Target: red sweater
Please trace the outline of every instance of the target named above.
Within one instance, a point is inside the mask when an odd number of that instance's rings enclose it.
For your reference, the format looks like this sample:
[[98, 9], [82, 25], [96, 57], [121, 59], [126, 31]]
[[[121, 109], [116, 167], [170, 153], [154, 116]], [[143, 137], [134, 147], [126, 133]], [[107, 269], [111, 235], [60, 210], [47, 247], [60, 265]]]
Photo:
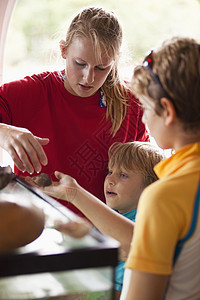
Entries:
[[[142, 113], [133, 95], [130, 95], [130, 104], [127, 115], [121, 127], [113, 138], [110, 132], [111, 122], [105, 120], [106, 107], [100, 107], [100, 91], [88, 98], [83, 98], [72, 95], [65, 89], [62, 80], [61, 72], [44, 72], [44, 73], [25, 78], [20, 80], [5, 84], [0, 87], [0, 122], [29, 129], [35, 135], [41, 137], [47, 137], [51, 140], [48, 145], [44, 146], [44, 149], [48, 158], [48, 165], [42, 168], [42, 172], [47, 173], [55, 181], [54, 172], [56, 170], [72, 176], [77, 180], [79, 184], [103, 201], [105, 202], [103, 191], [103, 184], [106, 174], [108, 158], [107, 153], [109, 146], [116, 141], [124, 142], [137, 140], [142, 141], [148, 140], [148, 135], [141, 120]], [[71, 204], [60, 200], [60, 202], [77, 213], [81, 215], [79, 211]], [[23, 177], [27, 175], [15, 168], [15, 172], [19, 175]]]

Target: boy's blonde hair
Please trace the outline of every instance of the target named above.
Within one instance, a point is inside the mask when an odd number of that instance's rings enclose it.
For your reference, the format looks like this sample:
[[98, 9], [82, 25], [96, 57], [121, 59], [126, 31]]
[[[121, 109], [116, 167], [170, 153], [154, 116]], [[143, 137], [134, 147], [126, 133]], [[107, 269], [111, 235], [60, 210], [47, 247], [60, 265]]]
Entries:
[[126, 170], [141, 172], [144, 177], [143, 183], [145, 187], [157, 180], [158, 178], [153, 169], [155, 165], [161, 161], [165, 157], [162, 151], [155, 146], [147, 142], [140, 142], [136, 141], [134, 142], [128, 142], [126, 143], [116, 142], [109, 147], [108, 155], [109, 159], [108, 168], [111, 169], [114, 167], [118, 169], [124, 168]]
[[83, 37], [91, 39], [97, 59], [101, 61], [102, 48], [106, 54], [114, 60], [114, 65], [105, 82], [102, 87], [106, 100], [107, 109], [106, 114], [106, 118], [110, 117], [112, 124], [111, 132], [115, 135], [126, 115], [127, 109], [127, 103], [126, 99], [128, 90], [121, 82], [119, 76], [117, 67], [122, 41], [122, 28], [116, 16], [112, 11], [108, 11], [102, 8], [94, 7], [90, 7], [84, 9], [73, 18], [66, 35], [66, 40], [61, 42], [62, 47], [67, 49], [74, 39]]
[[[187, 38], [181, 38], [175, 37], [164, 42], [162, 46], [152, 52], [152, 66], [151, 68], [153, 72], [159, 79], [163, 87], [168, 94], [173, 105], [176, 111], [177, 116], [182, 124], [184, 129], [195, 132], [200, 130], [200, 44], [193, 39]], [[142, 65], [135, 68], [132, 80], [132, 90], [139, 96], [146, 96], [155, 102], [156, 106], [155, 110], [157, 114], [161, 114], [163, 108], [160, 102], [160, 99], [165, 96], [161, 87], [151, 76], [147, 69]]]

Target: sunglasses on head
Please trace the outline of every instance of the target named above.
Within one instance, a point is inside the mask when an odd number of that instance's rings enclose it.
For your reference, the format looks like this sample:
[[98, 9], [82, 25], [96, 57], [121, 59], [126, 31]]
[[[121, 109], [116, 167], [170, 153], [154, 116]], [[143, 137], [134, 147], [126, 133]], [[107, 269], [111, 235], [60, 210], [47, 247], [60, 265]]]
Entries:
[[168, 93], [164, 88], [158, 76], [159, 75], [154, 74], [152, 70], [153, 66], [153, 50], [151, 50], [145, 58], [143, 62], [143, 66], [148, 72], [153, 80], [158, 84], [159, 84], [164, 93], [164, 94], [174, 105], [174, 102], [171, 97], [170, 97]]

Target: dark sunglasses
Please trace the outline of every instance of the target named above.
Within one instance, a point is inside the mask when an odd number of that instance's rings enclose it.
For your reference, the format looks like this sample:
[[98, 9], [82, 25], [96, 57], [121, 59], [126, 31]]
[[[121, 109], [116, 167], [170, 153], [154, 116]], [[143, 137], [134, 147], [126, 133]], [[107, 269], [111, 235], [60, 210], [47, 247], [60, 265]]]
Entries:
[[152, 70], [153, 64], [153, 60], [152, 53], [153, 55], [153, 50], [151, 50], [145, 58], [143, 62], [143, 66], [148, 72], [154, 81], [159, 84], [163, 91], [165, 96], [174, 104], [174, 103], [173, 99], [172, 99], [164, 88], [158, 76], [159, 75], [154, 74]]

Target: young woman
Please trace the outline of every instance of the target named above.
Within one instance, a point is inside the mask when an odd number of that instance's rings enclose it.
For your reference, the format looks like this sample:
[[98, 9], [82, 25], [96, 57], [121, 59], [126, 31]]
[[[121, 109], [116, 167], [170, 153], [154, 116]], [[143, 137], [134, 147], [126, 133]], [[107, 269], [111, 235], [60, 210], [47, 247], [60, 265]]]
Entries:
[[[84, 9], [74, 17], [68, 30], [65, 39], [60, 42], [61, 53], [66, 62], [65, 71], [46, 72], [3, 85], [0, 89], [0, 146], [9, 152], [15, 164], [15, 172], [21, 176], [34, 175], [41, 172], [46, 173], [53, 179], [55, 169], [79, 179], [80, 184], [103, 201], [105, 201], [103, 194], [103, 182], [105, 178], [108, 158], [107, 153], [109, 147], [114, 141], [124, 142], [137, 140], [142, 141], [148, 141], [148, 135], [141, 120], [142, 113], [137, 100], [126, 86], [120, 80], [118, 72], [118, 62], [120, 54], [122, 41], [122, 31], [118, 20], [114, 13], [100, 8], [91, 7]], [[79, 213], [70, 203], [68, 207]]]

